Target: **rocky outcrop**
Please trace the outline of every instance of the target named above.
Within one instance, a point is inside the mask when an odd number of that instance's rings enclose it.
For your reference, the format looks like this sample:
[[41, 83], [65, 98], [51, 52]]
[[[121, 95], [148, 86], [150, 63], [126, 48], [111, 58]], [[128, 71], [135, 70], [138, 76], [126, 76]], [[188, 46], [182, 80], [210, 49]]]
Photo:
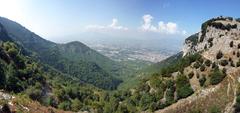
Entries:
[[[240, 70], [240, 20], [228, 17], [218, 17], [209, 20], [205, 22], [202, 26], [201, 31], [187, 38], [184, 45], [183, 50], [183, 56], [193, 55], [195, 53], [201, 54], [203, 61], [200, 60], [193, 63], [193, 65], [184, 68], [184, 73], [194, 72], [194, 76], [190, 80], [191, 85], [194, 90], [194, 94], [186, 98], [179, 100], [175, 103], [167, 107], [155, 112], [158, 113], [176, 113], [195, 112], [200, 111], [203, 113], [207, 113], [211, 111], [216, 105], [220, 111], [226, 113], [230, 113], [235, 111], [236, 98], [237, 98], [239, 90], [240, 82], [238, 82]], [[211, 74], [216, 68], [216, 67], [226, 74], [225, 78], [217, 84], [212, 84], [209, 82], [213, 75]], [[204, 86], [200, 88], [200, 80], [198, 83], [199, 78], [204, 75], [207, 80]], [[201, 61], [201, 65], [197, 66], [206, 66], [202, 72], [200, 68], [195, 69], [195, 64], [199, 64]], [[212, 63], [212, 66], [207, 66], [206, 60]], [[213, 64], [216, 66], [213, 68]]]
[[[235, 19], [227, 17], [217, 17], [219, 18], [214, 18], [210, 20], [209, 20], [202, 25], [202, 29], [201, 32], [198, 33], [193, 36], [191, 36], [188, 38], [186, 40], [183, 48], [184, 56], [188, 54], [191, 54], [197, 52], [203, 52], [204, 56], [212, 60], [216, 59], [214, 55], [219, 51], [229, 54], [233, 51], [237, 49], [238, 49], [238, 45], [240, 42], [240, 22]], [[234, 42], [233, 47], [230, 47], [230, 43], [233, 41]]]

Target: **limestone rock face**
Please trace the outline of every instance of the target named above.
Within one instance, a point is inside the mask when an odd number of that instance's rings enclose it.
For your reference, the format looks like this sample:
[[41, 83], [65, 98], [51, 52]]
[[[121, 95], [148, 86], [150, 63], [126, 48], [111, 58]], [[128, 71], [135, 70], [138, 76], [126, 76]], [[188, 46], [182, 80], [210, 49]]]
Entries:
[[[220, 110], [224, 113], [233, 113], [235, 110], [236, 100], [238, 93], [239, 89], [240, 73], [240, 19], [234, 19], [230, 17], [218, 17], [209, 20], [202, 24], [201, 31], [187, 38], [183, 47], [183, 57], [188, 58], [188, 56], [201, 56], [201, 58], [195, 61], [188, 66], [183, 68], [183, 75], [188, 75], [190, 85], [194, 91], [194, 94], [183, 99], [179, 100], [175, 103], [163, 109], [156, 112], [157, 113], [185, 113], [197, 108], [203, 113], [208, 113], [211, 106], [218, 104], [217, 106], [221, 106]], [[213, 84], [215, 83], [210, 81], [216, 79], [221, 79], [221, 75], [220, 72], [225, 74], [222, 80], [217, 84]], [[175, 81], [179, 73], [175, 72], [171, 74]], [[193, 77], [189, 77], [190, 73], [193, 73]], [[201, 82], [203, 77], [205, 78], [205, 82]], [[218, 69], [219, 73], [215, 73]], [[198, 53], [194, 55], [194, 53]], [[203, 85], [200, 84], [203, 83]]]
[[240, 48], [240, 22], [235, 20], [236, 19], [230, 19], [222, 17], [218, 17], [207, 23], [207, 25], [204, 29], [202, 26], [202, 30], [196, 35], [195, 40], [198, 41], [194, 43], [193, 39], [189, 40], [190, 39], [186, 39], [183, 49], [184, 54], [183, 55], [191, 54], [197, 52], [201, 52], [204, 57], [208, 59], [213, 61], [216, 60], [216, 55], [220, 50], [224, 55], [224, 57], [229, 57], [233, 56], [234, 52], [236, 55]]

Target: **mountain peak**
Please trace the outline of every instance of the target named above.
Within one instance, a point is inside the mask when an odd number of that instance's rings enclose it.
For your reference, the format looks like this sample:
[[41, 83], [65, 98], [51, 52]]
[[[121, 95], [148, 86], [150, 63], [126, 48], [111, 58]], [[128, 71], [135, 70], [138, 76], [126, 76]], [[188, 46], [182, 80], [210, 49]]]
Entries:
[[73, 41], [65, 44], [69, 44], [78, 45], [82, 45], [84, 44], [78, 41]]
[[[239, 19], [235, 19], [231, 17], [224, 17], [220, 16], [222, 17], [213, 18], [203, 23], [200, 32], [193, 35], [186, 39], [185, 42], [184, 49], [183, 47], [184, 56], [188, 54], [199, 52], [202, 52], [206, 54], [210, 57], [209, 54], [215, 55], [216, 53], [217, 52], [221, 50], [222, 51], [227, 53], [231, 52], [229, 50], [239, 49], [237, 47], [240, 42], [240, 21]], [[209, 59], [214, 59], [213, 56]], [[231, 48], [229, 43], [234, 43], [232, 44], [231, 44]]]

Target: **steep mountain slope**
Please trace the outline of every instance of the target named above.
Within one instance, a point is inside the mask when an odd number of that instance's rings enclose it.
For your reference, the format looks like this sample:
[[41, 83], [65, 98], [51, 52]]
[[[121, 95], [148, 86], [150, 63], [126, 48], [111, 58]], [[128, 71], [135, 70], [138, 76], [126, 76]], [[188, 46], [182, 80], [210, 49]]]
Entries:
[[20, 47], [12, 42], [4, 42], [0, 40], [0, 95], [0, 112], [6, 113], [17, 112], [24, 112], [39, 113], [39, 112], [50, 113], [55, 112], [62, 113], [67, 111], [58, 110], [55, 108], [66, 110], [78, 111], [82, 109], [83, 110], [88, 110], [93, 109], [92, 103], [99, 102], [99, 99], [103, 96], [99, 96], [104, 92], [97, 88], [87, 84], [80, 83], [76, 80], [74, 78], [70, 78], [57, 71], [52, 69], [49, 67], [47, 71], [44, 71], [43, 66], [35, 61], [30, 57], [23, 55], [22, 50]]
[[[75, 60], [68, 60], [68, 56], [62, 56], [65, 48], [69, 49], [71, 54], [77, 52], [89, 53], [88, 50], [75, 48], [83, 44], [76, 42], [64, 45], [61, 49], [58, 44], [54, 45], [46, 50], [51, 53], [48, 60], [53, 61], [51, 66], [44, 66], [44, 60], [40, 60], [40, 64], [35, 62], [30, 55], [34, 54], [30, 51], [25, 53], [24, 47], [21, 47], [22, 42], [17, 45], [11, 42], [1, 42], [0, 47], [0, 87], [6, 91], [13, 91], [18, 101], [8, 100], [13, 103], [10, 107], [12, 110], [16, 105], [20, 109], [25, 109], [22, 105], [35, 109], [31, 105], [35, 105], [47, 112], [56, 111], [56, 108], [74, 111], [84, 111], [96, 113], [112, 113], [116, 112], [123, 113], [149, 112], [164, 113], [218, 113], [222, 112], [227, 113], [240, 112], [240, 24], [240, 20], [227, 17], [218, 17], [209, 20], [203, 23], [201, 31], [187, 38], [183, 50], [183, 54], [178, 54], [167, 59], [153, 66], [155, 73], [140, 81], [141, 83], [134, 88], [120, 91], [106, 92], [93, 86], [87, 84], [79, 83], [80, 76], [97, 70], [96, 74], [108, 72], [101, 70], [100, 66], [83, 61], [75, 63]], [[0, 39], [5, 40], [11, 40], [4, 27], [0, 26]], [[43, 105], [55, 107], [48, 111], [40, 105], [36, 105], [35, 101], [31, 100], [36, 100]], [[33, 51], [35, 54], [34, 58], [37, 58], [40, 53]], [[62, 71], [61, 72], [52, 68], [53, 67]], [[69, 74], [73, 75], [69, 78], [67, 75]], [[2, 94], [0, 90], [0, 100]], [[78, 72], [80, 69], [85, 71]], [[80, 57], [85, 58], [85, 55]], [[0, 101], [1, 106], [3, 101]], [[103, 76], [106, 78], [110, 76]], [[44, 53], [44, 55], [50, 53]], [[21, 94], [28, 96], [22, 96]], [[104, 82], [109, 82], [104, 80]], [[30, 102], [30, 104], [25, 103]]]
[[108, 72], [113, 73], [116, 77], [118, 73], [116, 72], [119, 71], [121, 69], [120, 64], [116, 63], [115, 61], [111, 60], [107, 57], [103, 55], [88, 47], [82, 43], [77, 41], [73, 41], [75, 42], [72, 42], [64, 44], [59, 44], [58, 47], [59, 48], [62, 55], [63, 56], [66, 58], [71, 60], [74, 61], [81, 59], [81, 60], [93, 62], [95, 63]]
[[192, 66], [194, 67], [188, 67], [184, 69], [184, 73], [189, 72], [188, 77], [190, 74], [191, 78], [189, 78], [191, 86], [194, 90], [194, 95], [188, 97], [188, 98], [181, 100], [174, 104], [157, 112], [164, 113], [168, 113], [191, 112], [223, 112], [227, 113], [234, 112], [239, 112], [239, 100], [236, 98], [239, 98], [239, 75], [240, 71], [239, 67], [240, 65], [239, 61], [240, 53], [239, 55], [240, 43], [240, 21], [236, 19], [229, 17], [218, 17], [209, 20], [203, 23], [201, 32], [191, 36], [192, 37], [187, 38], [183, 49], [184, 56], [188, 56], [194, 54], [200, 54], [204, 60], [196, 61]]
[[149, 66], [144, 69], [141, 70], [141, 72], [148, 73], [148, 74], [159, 73], [162, 67], [163, 68], [167, 66], [171, 65], [175, 63], [183, 56], [183, 52], [180, 52], [176, 54], [172, 56], [171, 56], [164, 60], [157, 63], [153, 64]]
[[57, 44], [44, 39], [15, 22], [1, 17], [0, 20], [1, 28], [1, 32], [5, 35], [7, 35], [11, 38], [8, 39], [4, 39], [4, 36], [2, 38], [2, 40], [9, 40], [11, 39], [15, 42], [23, 47], [27, 52], [29, 56], [33, 56], [36, 60], [40, 60], [40, 62], [47, 64], [60, 71], [64, 73], [68, 74], [77, 78], [81, 81], [92, 84], [98, 87], [106, 89], [115, 89], [121, 82], [121, 80], [115, 78], [113, 75], [118, 75], [115, 72], [119, 65], [115, 62], [89, 48], [83, 44], [79, 42], [74, 42], [66, 44]]
[[209, 20], [202, 25], [201, 32], [195, 34], [187, 38], [183, 50], [183, 56], [179, 58], [171, 60], [171, 58], [166, 61], [171, 63], [163, 68], [160, 67], [160, 71], [142, 80], [138, 86], [127, 91], [119, 92], [115, 98], [119, 99], [120, 106], [126, 111], [131, 112], [140, 112], [173, 113], [218, 113], [223, 112], [227, 113], [234, 112], [239, 112], [240, 106], [240, 75], [239, 77], [240, 69], [240, 21], [229, 17], [217, 17]]

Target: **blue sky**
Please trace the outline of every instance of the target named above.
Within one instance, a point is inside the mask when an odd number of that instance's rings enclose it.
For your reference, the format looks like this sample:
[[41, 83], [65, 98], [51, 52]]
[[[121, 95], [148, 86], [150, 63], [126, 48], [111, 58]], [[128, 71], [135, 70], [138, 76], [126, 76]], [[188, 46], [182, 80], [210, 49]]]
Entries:
[[158, 36], [162, 35], [166, 37], [173, 34], [177, 37], [179, 34], [183, 37], [199, 31], [201, 23], [210, 18], [222, 15], [225, 16], [240, 17], [240, 13], [239, 0], [168, 0], [0, 0], [0, 15], [16, 21], [27, 27], [32, 31], [50, 40], [58, 40], [52, 37], [61, 37], [69, 35], [78, 34], [82, 32], [88, 32], [86, 33], [97, 32], [112, 33], [112, 36], [117, 36], [125, 32], [130, 35], [142, 30], [149, 32], [159, 32]]

